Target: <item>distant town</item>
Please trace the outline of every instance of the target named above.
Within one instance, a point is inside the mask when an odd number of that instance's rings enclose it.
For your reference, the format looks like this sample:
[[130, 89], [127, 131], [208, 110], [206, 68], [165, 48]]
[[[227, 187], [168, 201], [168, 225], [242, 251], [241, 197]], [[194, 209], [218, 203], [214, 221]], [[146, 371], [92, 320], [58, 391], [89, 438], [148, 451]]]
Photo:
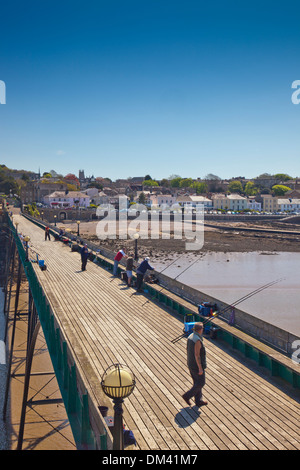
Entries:
[[120, 197], [126, 198], [128, 209], [133, 208], [135, 204], [142, 204], [149, 209], [163, 210], [177, 207], [189, 207], [193, 208], [202, 203], [206, 212], [253, 213], [300, 213], [300, 179], [282, 173], [273, 175], [266, 173], [249, 180], [242, 176], [224, 180], [213, 174], [209, 174], [202, 178], [182, 177], [176, 174], [161, 180], [152, 179], [151, 175], [114, 180], [103, 177], [86, 176], [84, 170], [80, 169], [77, 175], [70, 173], [64, 176], [57, 173], [53, 170], [41, 174], [23, 170], [8, 169], [5, 165], [0, 165], [0, 194], [13, 199], [21, 206], [25, 206], [34, 215], [39, 215], [43, 209], [58, 209], [62, 210], [79, 209], [93, 209], [110, 205], [118, 210]]

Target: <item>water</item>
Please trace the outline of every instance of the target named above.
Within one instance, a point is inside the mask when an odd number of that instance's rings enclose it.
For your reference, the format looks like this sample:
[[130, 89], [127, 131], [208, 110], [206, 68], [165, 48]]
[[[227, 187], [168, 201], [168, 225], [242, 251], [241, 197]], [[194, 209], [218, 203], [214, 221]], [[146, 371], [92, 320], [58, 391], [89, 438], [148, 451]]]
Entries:
[[[280, 252], [276, 253], [256, 252], [248, 253], [202, 253], [198, 255], [187, 254], [180, 258], [164, 271], [164, 274], [220, 300], [230, 304], [236, 301], [245, 295], [262, 286], [277, 279], [284, 278], [281, 282], [268, 288], [240, 304], [237, 308], [300, 337], [300, 253], [292, 253]], [[153, 264], [158, 271], [163, 269], [170, 264], [171, 260], [163, 263], [154, 261]], [[198, 261], [194, 263], [197, 257]]]

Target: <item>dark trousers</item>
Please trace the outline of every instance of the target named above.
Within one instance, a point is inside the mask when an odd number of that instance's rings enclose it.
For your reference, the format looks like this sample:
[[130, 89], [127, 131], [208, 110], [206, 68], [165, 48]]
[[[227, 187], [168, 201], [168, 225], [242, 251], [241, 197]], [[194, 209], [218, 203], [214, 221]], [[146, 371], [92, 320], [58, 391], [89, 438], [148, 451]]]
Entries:
[[141, 274], [137, 273], [137, 282], [136, 287], [137, 285], [137, 290], [141, 290], [143, 282], [144, 274]]
[[199, 375], [198, 371], [189, 369], [189, 371], [193, 380], [193, 385], [191, 389], [183, 395], [185, 395], [185, 396], [189, 401], [193, 396], [195, 400], [195, 404], [198, 405], [202, 398], [202, 388], [204, 387], [205, 383], [205, 370], [202, 375]]
[[87, 258], [83, 258], [82, 261], [82, 271], [86, 270], [87, 260]]
[[47, 237], [50, 241], [50, 233], [49, 232], [45, 232], [45, 240], [47, 240]]

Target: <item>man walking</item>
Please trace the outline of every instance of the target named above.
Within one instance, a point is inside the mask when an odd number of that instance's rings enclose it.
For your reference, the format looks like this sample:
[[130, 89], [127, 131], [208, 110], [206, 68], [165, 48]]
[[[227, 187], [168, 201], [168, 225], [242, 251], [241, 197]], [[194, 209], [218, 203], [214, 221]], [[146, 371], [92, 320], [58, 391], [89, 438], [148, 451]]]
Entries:
[[89, 254], [87, 246], [87, 244], [85, 244], [81, 249], [81, 257], [82, 267], [82, 271], [84, 271], [86, 270], [86, 266]]
[[193, 333], [189, 335], [187, 342], [187, 364], [193, 381], [193, 385], [191, 389], [182, 395], [182, 397], [189, 406], [191, 406], [190, 398], [194, 397], [195, 403], [198, 408], [204, 405], [207, 405], [207, 401], [202, 400], [202, 388], [204, 387], [205, 383], [206, 355], [205, 347], [203, 341], [203, 323], [195, 323], [193, 330]]
[[137, 276], [137, 290], [138, 292], [142, 292], [142, 285], [144, 276], [147, 270], [154, 270], [154, 267], [150, 266], [149, 261], [149, 257], [146, 257], [143, 262], [139, 265], [136, 272]]

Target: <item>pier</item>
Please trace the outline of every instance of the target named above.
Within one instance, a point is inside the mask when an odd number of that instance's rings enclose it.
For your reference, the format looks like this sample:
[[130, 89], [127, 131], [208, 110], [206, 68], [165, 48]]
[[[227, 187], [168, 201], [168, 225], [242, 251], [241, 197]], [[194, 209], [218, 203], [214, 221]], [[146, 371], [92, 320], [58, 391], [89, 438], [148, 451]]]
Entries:
[[[28, 280], [32, 303], [38, 314], [38, 321], [32, 328], [29, 355], [34, 351], [34, 333], [40, 326], [43, 330], [78, 449], [112, 449], [113, 435], [99, 410], [99, 406], [108, 406], [108, 415], [113, 415], [113, 404], [104, 394], [101, 387], [101, 378], [106, 368], [115, 363], [126, 364], [135, 374], [136, 386], [132, 394], [123, 402], [125, 428], [131, 430], [136, 440], [136, 450], [188, 451], [207, 450], [300, 450], [299, 421], [300, 412], [299, 393], [299, 366], [292, 363], [291, 359], [259, 344], [243, 334], [232, 335], [228, 325], [224, 326], [224, 337], [238, 338], [231, 344], [208, 336], [204, 339], [207, 352], [206, 384], [204, 388], [204, 397], [210, 403], [200, 409], [187, 406], [181, 396], [192, 384], [186, 365], [186, 340], [182, 339], [173, 345], [172, 340], [183, 332], [183, 312], [195, 312], [195, 306], [177, 295], [164, 292], [168, 301], [160, 302], [161, 287], [149, 287], [148, 292], [138, 293], [132, 288], [128, 288], [120, 278], [112, 276], [112, 262], [99, 253], [96, 258], [99, 262], [88, 262], [87, 270], [82, 273], [79, 253], [71, 250], [70, 244], [57, 241], [45, 241], [44, 228], [20, 215], [14, 215], [12, 221], [8, 219], [9, 229], [16, 247], [15, 264], [11, 258], [11, 268], [17, 274], [23, 270]], [[260, 349], [260, 362], [256, 363], [251, 354], [242, 355], [240, 347], [231, 346], [243, 343], [248, 345], [244, 351]], [[16, 224], [19, 232], [30, 237], [28, 257], [16, 231]], [[37, 256], [45, 262], [47, 269], [42, 272], [37, 263], [30, 262]], [[292, 378], [289, 384], [278, 372], [282, 366]], [[19, 449], [26, 434], [26, 426], [23, 419]], [[10, 311], [12, 326], [14, 311], [12, 301]], [[265, 367], [268, 359], [272, 365], [271, 370]], [[28, 398], [24, 393], [24, 413]], [[27, 380], [30, 380], [30, 358]]]

